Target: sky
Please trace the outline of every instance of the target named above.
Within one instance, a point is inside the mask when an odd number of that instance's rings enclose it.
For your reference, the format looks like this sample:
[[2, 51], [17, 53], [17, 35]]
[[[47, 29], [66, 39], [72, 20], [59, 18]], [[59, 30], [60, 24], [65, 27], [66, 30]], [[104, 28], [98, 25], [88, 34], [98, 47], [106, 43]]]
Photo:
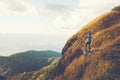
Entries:
[[68, 38], [77, 32], [82, 26], [86, 24], [90, 21], [98, 16], [103, 13], [108, 12], [114, 7], [119, 5], [120, 1], [120, 0], [102, 0], [104, 1], [98, 0], [0, 0], [0, 55], [7, 56], [5, 55], [10, 55], [15, 53], [24, 51], [29, 50], [53, 50], [61, 52], [62, 49]]

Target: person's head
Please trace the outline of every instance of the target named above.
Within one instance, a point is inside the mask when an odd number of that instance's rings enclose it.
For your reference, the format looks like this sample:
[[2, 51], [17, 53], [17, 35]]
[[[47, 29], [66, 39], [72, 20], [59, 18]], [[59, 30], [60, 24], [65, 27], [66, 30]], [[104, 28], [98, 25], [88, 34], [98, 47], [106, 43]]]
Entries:
[[88, 34], [91, 34], [90, 30], [89, 32], [88, 30]]

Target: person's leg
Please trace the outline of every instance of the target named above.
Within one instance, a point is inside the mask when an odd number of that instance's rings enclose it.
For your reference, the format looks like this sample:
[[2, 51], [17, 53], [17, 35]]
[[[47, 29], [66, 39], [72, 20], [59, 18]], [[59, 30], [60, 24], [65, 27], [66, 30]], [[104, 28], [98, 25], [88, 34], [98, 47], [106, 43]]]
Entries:
[[88, 46], [89, 44], [89, 52], [91, 48], [91, 42], [89, 42]]
[[85, 50], [88, 50], [88, 40], [85, 45]]

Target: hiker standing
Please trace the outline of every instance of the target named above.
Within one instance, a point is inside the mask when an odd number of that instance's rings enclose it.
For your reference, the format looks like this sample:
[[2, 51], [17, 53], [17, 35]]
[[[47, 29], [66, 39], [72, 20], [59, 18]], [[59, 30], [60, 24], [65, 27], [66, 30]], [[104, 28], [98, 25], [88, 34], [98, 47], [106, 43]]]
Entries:
[[87, 41], [85, 45], [87, 51], [88, 49], [90, 52], [91, 47], [91, 45], [90, 47], [92, 39], [91, 32], [89, 30], [87, 37]]

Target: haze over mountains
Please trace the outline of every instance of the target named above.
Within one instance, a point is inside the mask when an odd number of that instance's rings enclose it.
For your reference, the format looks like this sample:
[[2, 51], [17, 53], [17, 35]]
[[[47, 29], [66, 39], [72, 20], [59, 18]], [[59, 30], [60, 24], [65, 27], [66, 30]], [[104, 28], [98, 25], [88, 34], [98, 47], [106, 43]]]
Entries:
[[23, 52], [29, 50], [52, 50], [56, 51], [61, 52], [63, 46], [65, 42], [70, 35], [69, 33], [67, 34], [64, 36], [63, 37], [60, 33], [60, 35], [52, 34], [46, 35], [48, 34], [0, 34], [0, 56], [8, 56], [12, 54], [18, 53], [19, 52]]

